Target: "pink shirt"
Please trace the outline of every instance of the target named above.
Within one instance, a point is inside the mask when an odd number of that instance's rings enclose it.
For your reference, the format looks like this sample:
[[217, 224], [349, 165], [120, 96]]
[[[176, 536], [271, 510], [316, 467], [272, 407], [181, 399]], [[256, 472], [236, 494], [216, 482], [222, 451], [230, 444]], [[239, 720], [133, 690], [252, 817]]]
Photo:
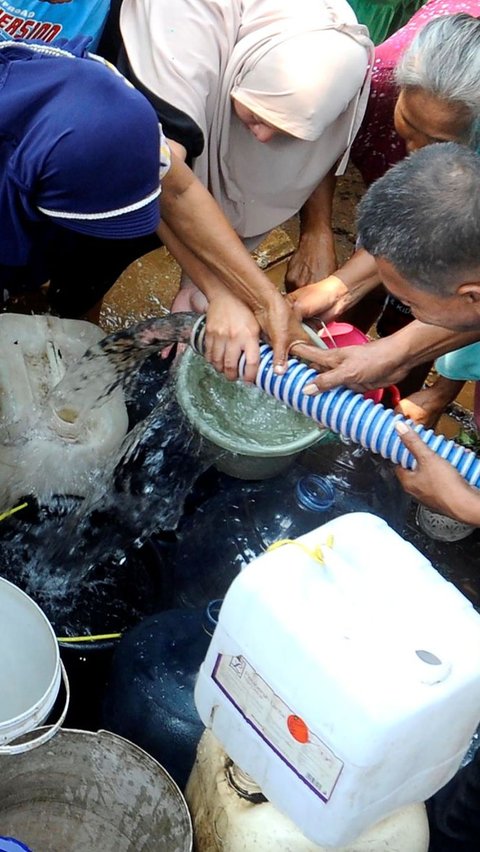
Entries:
[[429, 0], [410, 20], [406, 25], [375, 49], [375, 59], [372, 73], [371, 88], [367, 109], [360, 129], [351, 150], [351, 159], [360, 172], [367, 186], [380, 177], [393, 165], [401, 160], [406, 154], [405, 144], [394, 128], [393, 115], [398, 92], [394, 79], [394, 68], [403, 52], [423, 26], [430, 20], [436, 17], [463, 12], [476, 16], [480, 16], [480, 0]]

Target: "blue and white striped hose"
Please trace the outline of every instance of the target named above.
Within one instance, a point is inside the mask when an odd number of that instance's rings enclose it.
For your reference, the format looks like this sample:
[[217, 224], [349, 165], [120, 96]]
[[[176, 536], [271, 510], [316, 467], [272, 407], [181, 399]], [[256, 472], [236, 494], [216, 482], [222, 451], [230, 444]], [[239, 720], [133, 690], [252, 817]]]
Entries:
[[[411, 425], [427, 445], [437, 454], [451, 463], [469, 484], [480, 487], [480, 460], [473, 452], [422, 426], [414, 426], [409, 420], [378, 403], [344, 387], [340, 387], [311, 396], [304, 393], [303, 389], [319, 375], [311, 368], [294, 358], [289, 358], [287, 371], [282, 375], [276, 375], [273, 370], [273, 354], [270, 346], [262, 344], [260, 348], [261, 358], [255, 382], [258, 387], [288, 406], [312, 419], [321, 425], [405, 468], [412, 469], [415, 465], [414, 457], [403, 444], [395, 429], [395, 422], [403, 421]], [[198, 322], [192, 332], [191, 345], [199, 354], [203, 354], [204, 323]], [[245, 355], [239, 361], [239, 376], [243, 377], [245, 369]]]

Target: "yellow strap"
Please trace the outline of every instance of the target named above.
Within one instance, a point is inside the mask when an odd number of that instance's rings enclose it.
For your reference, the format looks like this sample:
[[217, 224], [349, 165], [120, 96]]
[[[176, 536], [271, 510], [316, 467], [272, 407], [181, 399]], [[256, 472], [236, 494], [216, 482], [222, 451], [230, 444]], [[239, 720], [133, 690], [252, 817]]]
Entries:
[[13, 508], [9, 509], [4, 512], [0, 514], [0, 521], [2, 521], [18, 511], [28, 506], [28, 502], [25, 502]]
[[[313, 549], [308, 547], [297, 539], [282, 539], [273, 543], [267, 548], [266, 552], [272, 552], [279, 548], [289, 544], [297, 546], [299, 548], [310, 557], [321, 564], [325, 562], [322, 545], [319, 545]], [[331, 548], [333, 547], [333, 536], [329, 534], [323, 546]]]
[[110, 633], [112, 634], [94, 635], [89, 635], [73, 637], [56, 637], [58, 642], [67, 643], [76, 643], [91, 642], [108, 640], [121, 638], [122, 634], [120, 633]]

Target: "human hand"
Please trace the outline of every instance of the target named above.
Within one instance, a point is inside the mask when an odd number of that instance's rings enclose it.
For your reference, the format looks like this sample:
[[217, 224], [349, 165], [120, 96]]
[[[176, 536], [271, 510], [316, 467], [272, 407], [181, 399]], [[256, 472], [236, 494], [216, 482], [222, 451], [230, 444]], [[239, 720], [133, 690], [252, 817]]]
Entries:
[[396, 423], [396, 429], [403, 443], [416, 459], [416, 470], [405, 470], [398, 466], [395, 472], [404, 489], [420, 502], [435, 511], [463, 522], [478, 524], [480, 517], [480, 496], [477, 490], [471, 487], [452, 465], [432, 451], [423, 441], [417, 433], [406, 424], [401, 421]]
[[309, 338], [288, 301], [275, 290], [266, 303], [257, 306], [254, 310], [255, 316], [264, 334], [272, 346], [274, 371], [278, 374], [285, 372], [290, 351], [294, 342], [303, 341], [308, 342]]
[[303, 389], [310, 396], [342, 385], [358, 392], [362, 392], [395, 384], [407, 374], [409, 368], [398, 362], [395, 350], [388, 339], [372, 341], [364, 345], [352, 346], [328, 350], [298, 343], [292, 349], [293, 354], [311, 363], [312, 368], [321, 371], [315, 380]]
[[465, 382], [448, 379], [442, 376], [438, 376], [434, 384], [419, 391], [400, 401], [395, 411], [404, 415], [407, 419], [411, 419], [416, 424], [421, 424], [428, 428], [435, 426], [448, 404], [453, 401], [462, 388]]
[[341, 279], [333, 274], [323, 279], [295, 290], [288, 295], [287, 299], [294, 309], [297, 316], [302, 319], [317, 316], [325, 322], [331, 321], [340, 315], [345, 308], [344, 298], [347, 294], [347, 289]]
[[238, 365], [241, 355], [245, 352], [245, 366], [244, 379], [251, 382], [255, 381], [259, 360], [259, 339], [260, 327], [253, 313], [245, 304], [226, 291], [212, 299], [207, 309], [206, 324], [205, 346], [204, 353], [205, 357], [219, 372], [223, 372], [228, 380], [235, 380], [238, 376]]
[[302, 288], [327, 277], [331, 275], [338, 267], [335, 248], [335, 243], [332, 230], [318, 234], [306, 234], [301, 237], [298, 247], [291, 257], [289, 261], [285, 278], [285, 287], [288, 292], [294, 291], [298, 288]]
[[416, 425], [422, 425], [427, 428], [431, 428], [435, 426], [444, 409], [443, 404], [438, 405], [432, 393], [433, 388], [425, 388], [402, 399], [395, 408], [395, 413], [402, 414], [405, 418], [410, 420]]

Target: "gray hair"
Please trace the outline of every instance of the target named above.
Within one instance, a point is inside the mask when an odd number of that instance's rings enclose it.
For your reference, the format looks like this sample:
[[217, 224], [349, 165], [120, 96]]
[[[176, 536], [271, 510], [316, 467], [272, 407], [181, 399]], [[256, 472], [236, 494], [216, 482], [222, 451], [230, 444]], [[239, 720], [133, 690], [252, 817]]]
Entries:
[[438, 17], [428, 22], [418, 33], [399, 60], [395, 70], [395, 80], [401, 88], [419, 88], [442, 100], [450, 102], [465, 110], [470, 119], [467, 135], [461, 140], [476, 148], [480, 140], [480, 20], [466, 13], [460, 13]]
[[392, 168], [369, 188], [358, 208], [358, 230], [361, 245], [370, 253], [391, 263], [404, 278], [419, 289], [442, 296], [450, 294], [468, 278], [464, 276], [480, 269], [480, 156], [465, 146], [453, 142], [427, 146], [415, 152]]

